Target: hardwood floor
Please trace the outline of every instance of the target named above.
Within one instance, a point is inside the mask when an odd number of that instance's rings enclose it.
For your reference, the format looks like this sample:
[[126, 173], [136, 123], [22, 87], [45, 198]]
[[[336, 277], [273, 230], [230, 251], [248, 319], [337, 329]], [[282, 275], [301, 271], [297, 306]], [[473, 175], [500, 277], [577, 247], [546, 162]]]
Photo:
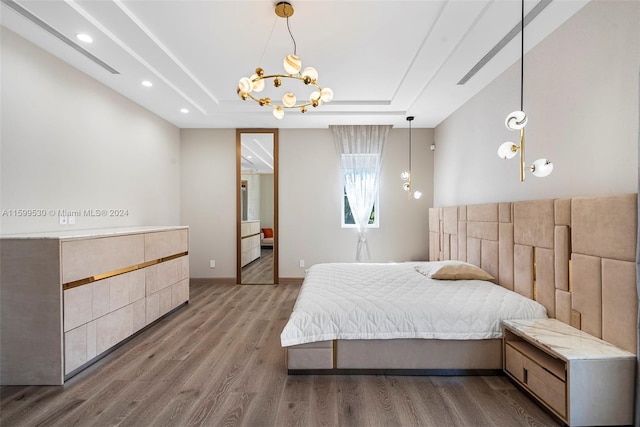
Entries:
[[241, 274], [243, 284], [274, 284], [273, 261], [273, 248], [261, 248], [261, 257], [242, 268]]
[[555, 422], [504, 377], [318, 376], [287, 376], [284, 364], [284, 350], [280, 347], [279, 336], [290, 313], [299, 289], [296, 285], [254, 286], [197, 284], [191, 286], [191, 303], [143, 332], [61, 386], [4, 386], [0, 388], [0, 426], [236, 426], [419, 426], [556, 426]]

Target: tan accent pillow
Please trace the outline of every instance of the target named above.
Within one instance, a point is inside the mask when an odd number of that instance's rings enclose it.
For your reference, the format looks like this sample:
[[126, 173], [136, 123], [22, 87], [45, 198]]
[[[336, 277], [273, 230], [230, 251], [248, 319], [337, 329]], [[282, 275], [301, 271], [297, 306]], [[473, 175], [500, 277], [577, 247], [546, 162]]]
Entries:
[[418, 272], [430, 278], [440, 280], [484, 280], [491, 281], [495, 278], [485, 271], [475, 265], [460, 261], [450, 260], [452, 261], [445, 261], [429, 262], [415, 268]]

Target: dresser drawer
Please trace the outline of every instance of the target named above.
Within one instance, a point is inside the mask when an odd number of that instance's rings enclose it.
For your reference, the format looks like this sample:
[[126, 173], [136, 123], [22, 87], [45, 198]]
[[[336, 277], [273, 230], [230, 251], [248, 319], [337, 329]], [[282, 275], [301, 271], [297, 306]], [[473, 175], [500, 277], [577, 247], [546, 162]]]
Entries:
[[145, 247], [143, 234], [66, 241], [61, 243], [62, 267], [62, 284], [67, 283], [137, 265], [143, 263]]
[[188, 229], [178, 229], [180, 230], [175, 230], [149, 233], [145, 234], [145, 261], [151, 261], [183, 253], [188, 251]]

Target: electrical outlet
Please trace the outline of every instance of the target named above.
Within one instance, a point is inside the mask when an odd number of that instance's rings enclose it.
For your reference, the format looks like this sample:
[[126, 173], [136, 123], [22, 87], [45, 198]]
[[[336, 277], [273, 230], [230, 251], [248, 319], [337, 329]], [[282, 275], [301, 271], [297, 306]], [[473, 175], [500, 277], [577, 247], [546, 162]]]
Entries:
[[216, 263], [215, 260], [210, 260], [210, 268], [214, 268], [216, 267]]
[[305, 261], [302, 259], [300, 259], [299, 262], [299, 266], [300, 268], [304, 268], [305, 266]]
[[59, 224], [62, 225], [67, 225], [68, 221], [67, 220], [67, 216], [59, 216]]
[[67, 219], [69, 225], [75, 225], [76, 223], [76, 219], [75, 215], [70, 215], [72, 216], [68, 216]]

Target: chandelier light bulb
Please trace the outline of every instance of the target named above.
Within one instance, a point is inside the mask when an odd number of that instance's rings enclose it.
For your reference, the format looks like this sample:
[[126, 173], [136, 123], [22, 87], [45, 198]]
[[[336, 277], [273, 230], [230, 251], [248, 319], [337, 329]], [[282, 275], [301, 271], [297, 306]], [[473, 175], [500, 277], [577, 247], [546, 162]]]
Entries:
[[308, 77], [313, 81], [317, 80], [318, 78], [318, 73], [316, 69], [312, 67], [306, 67], [302, 72], [302, 77]]
[[295, 106], [297, 100], [295, 96], [292, 92], [288, 92], [283, 95], [282, 100], [284, 106], [290, 108]]
[[511, 142], [504, 142], [504, 143], [500, 145], [498, 150], [497, 152], [498, 156], [502, 159], [509, 159], [513, 158], [516, 154], [519, 148], [515, 143]]
[[408, 180], [410, 176], [409, 172], [405, 171], [403, 172], [402, 172], [400, 176], [403, 181], [407, 181]]
[[404, 192], [405, 191], [410, 191], [411, 187], [409, 182], [405, 182], [403, 185]]
[[284, 117], [284, 111], [280, 105], [273, 110], [273, 114], [275, 118], [280, 120], [281, 119]]
[[553, 163], [547, 159], [539, 159], [535, 161], [531, 167], [532, 174], [537, 177], [545, 177], [549, 175], [553, 170]]
[[283, 60], [283, 65], [286, 72], [291, 75], [296, 74], [300, 72], [302, 66], [300, 58], [294, 54], [290, 54]]
[[238, 87], [239, 91], [245, 93], [250, 93], [253, 88], [252, 80], [246, 77], [244, 77], [240, 79]]
[[529, 118], [526, 115], [523, 111], [513, 111], [506, 117], [505, 122], [507, 129], [512, 130], [519, 130], [525, 127]]
[[416, 200], [421, 198], [422, 196], [422, 192], [418, 190], [416, 190], [413, 194], [414, 199], [416, 199]]
[[333, 98], [333, 91], [329, 88], [325, 88], [320, 91], [321, 99], [324, 102], [330, 102]]
[[253, 91], [257, 92], [261, 92], [264, 88], [265, 87], [265, 83], [263, 79], [259, 78], [260, 77], [256, 74], [255, 74], [250, 77], [251, 82], [252, 80], [252, 85]]

